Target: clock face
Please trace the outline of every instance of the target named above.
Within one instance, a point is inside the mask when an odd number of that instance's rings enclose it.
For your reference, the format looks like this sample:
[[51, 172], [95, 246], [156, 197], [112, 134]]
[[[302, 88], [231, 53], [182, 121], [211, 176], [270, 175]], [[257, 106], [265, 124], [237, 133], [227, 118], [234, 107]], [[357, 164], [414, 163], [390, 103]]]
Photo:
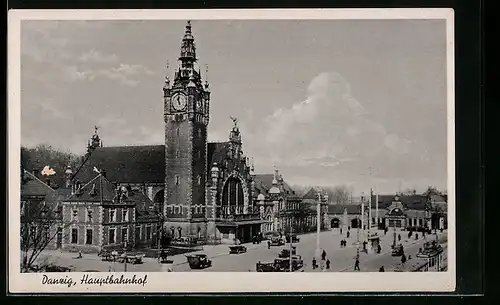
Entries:
[[202, 106], [201, 100], [198, 100], [197, 103], [197, 109], [200, 110], [201, 110]]
[[172, 97], [172, 104], [174, 109], [177, 110], [183, 110], [185, 107], [187, 102], [186, 101], [186, 96], [182, 94], [177, 94]]

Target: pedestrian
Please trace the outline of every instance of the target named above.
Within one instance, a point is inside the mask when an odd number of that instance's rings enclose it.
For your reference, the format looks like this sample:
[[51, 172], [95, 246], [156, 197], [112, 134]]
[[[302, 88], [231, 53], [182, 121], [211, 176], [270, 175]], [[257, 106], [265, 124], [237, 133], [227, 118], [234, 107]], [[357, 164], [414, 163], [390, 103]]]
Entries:
[[328, 258], [326, 261], [326, 269], [329, 270], [330, 268], [330, 261]]
[[348, 239], [350, 236], [350, 231], [348, 231], [346, 235]]
[[367, 247], [367, 242], [365, 241], [363, 241], [363, 251], [366, 251], [367, 250], [366, 245]]
[[398, 234], [398, 241], [401, 241], [401, 236], [402, 235]]
[[323, 250], [322, 255], [321, 254], [322, 257], [323, 262], [326, 258], [326, 252], [327, 251]]
[[313, 257], [312, 262], [312, 264], [313, 270], [316, 269], [316, 265], [317, 267], [316, 262], [316, 261], [315, 257]]
[[385, 270], [384, 266], [382, 266], [379, 268], [379, 272], [385, 272]]
[[78, 255], [79, 260], [81, 257], [82, 259], [82, 254], [81, 250], [79, 250]]
[[272, 248], [271, 247], [271, 242], [269, 240], [267, 241], [268, 249]]
[[381, 251], [381, 247], [379, 243], [377, 246], [377, 253], [379, 253], [380, 255]]
[[415, 236], [415, 240], [418, 240], [418, 232]]
[[354, 267], [354, 271], [360, 271], [359, 263], [360, 263], [358, 258], [356, 256], [356, 259]]
[[348, 226], [348, 230], [349, 232], [351, 227], [349, 226]]
[[340, 229], [340, 235], [341, 233], [341, 236], [343, 231], [341, 227]]
[[343, 245], [343, 240], [341, 240], [340, 242], [340, 246], [342, 249]]
[[423, 231], [422, 235], [425, 240], [426, 234], [425, 236], [425, 231]]
[[403, 254], [401, 258], [401, 263], [404, 264], [407, 260], [407, 259], [404, 253]]

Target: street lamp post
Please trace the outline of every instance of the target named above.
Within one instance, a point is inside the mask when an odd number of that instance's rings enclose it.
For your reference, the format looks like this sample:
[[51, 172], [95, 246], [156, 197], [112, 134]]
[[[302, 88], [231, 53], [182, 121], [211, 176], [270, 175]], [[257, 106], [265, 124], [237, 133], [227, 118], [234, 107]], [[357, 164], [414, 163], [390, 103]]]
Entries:
[[321, 194], [318, 190], [318, 194], [317, 213], [317, 230], [316, 249], [316, 255], [319, 259], [320, 253], [320, 227], [321, 209]]
[[293, 270], [292, 265], [293, 260], [292, 259], [293, 245], [292, 247], [293, 240], [292, 236], [293, 230], [293, 218], [291, 218], [290, 221], [290, 254], [290, 258], [289, 265], [290, 263], [289, 269], [290, 267], [290, 272], [294, 271]]

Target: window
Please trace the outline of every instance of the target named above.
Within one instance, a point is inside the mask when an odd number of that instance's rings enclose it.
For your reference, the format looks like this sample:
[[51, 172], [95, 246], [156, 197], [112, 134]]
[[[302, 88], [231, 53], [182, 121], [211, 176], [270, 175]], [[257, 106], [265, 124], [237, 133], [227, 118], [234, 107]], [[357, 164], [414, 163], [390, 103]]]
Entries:
[[122, 211], [122, 221], [127, 222], [125, 221], [129, 221], [128, 216], [128, 212], [127, 208], [124, 208]]
[[72, 212], [72, 221], [74, 222], [78, 221], [78, 211], [77, 209], [73, 209]]
[[109, 231], [109, 244], [113, 244], [115, 243], [115, 239], [116, 235], [115, 233], [116, 229], [114, 228], [110, 228]]
[[175, 184], [178, 185], [180, 184], [180, 178], [177, 174], [175, 177]]
[[87, 245], [91, 245], [93, 242], [93, 230], [91, 229], [87, 229], [86, 232], [86, 243]]
[[178, 149], [175, 154], [176, 158], [180, 158], [180, 152]]
[[91, 208], [87, 208], [86, 221], [88, 222], [92, 222], [93, 220], [93, 210]]
[[127, 243], [128, 241], [128, 229], [127, 227], [123, 227], [122, 230], [122, 241], [123, 243]]
[[201, 185], [201, 177], [199, 174], [197, 177], [197, 184], [200, 185]]
[[180, 134], [180, 129], [178, 128], [177, 127], [176, 134], [178, 138]]
[[202, 214], [205, 214], [206, 212], [206, 208], [204, 207], [200, 208], [202, 209]]
[[48, 242], [50, 238], [50, 229], [49, 224], [48, 226], [47, 224], [43, 226], [43, 234], [44, 242]]
[[197, 158], [199, 159], [201, 156], [201, 151], [197, 151]]
[[115, 208], [111, 208], [109, 211], [109, 221], [112, 222], [116, 222], [116, 210]]
[[149, 240], [147, 241], [151, 240], [151, 233], [152, 235], [151, 227], [152, 226], [148, 225], [146, 227], [146, 240]]
[[78, 229], [76, 228], [72, 228], [71, 231], [71, 243], [73, 244], [77, 244], [78, 242]]

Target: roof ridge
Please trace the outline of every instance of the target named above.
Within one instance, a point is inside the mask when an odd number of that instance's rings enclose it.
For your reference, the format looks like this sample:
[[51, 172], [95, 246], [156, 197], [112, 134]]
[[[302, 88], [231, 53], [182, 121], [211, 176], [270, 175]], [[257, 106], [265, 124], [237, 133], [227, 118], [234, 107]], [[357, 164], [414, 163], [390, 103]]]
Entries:
[[54, 189], [40, 179], [28, 171], [24, 169], [23, 168], [24, 173], [26, 173], [32, 177], [37, 180], [51, 190], [54, 191]]

